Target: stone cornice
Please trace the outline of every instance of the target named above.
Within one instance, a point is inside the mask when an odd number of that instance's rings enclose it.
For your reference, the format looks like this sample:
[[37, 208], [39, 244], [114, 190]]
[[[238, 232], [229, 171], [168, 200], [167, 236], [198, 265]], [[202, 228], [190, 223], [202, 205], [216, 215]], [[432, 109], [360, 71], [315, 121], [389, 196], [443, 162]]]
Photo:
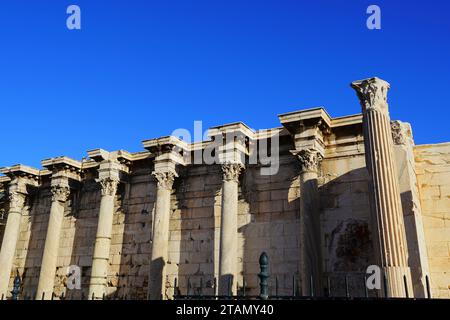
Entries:
[[37, 181], [39, 179], [40, 171], [37, 169], [27, 166], [20, 164], [19, 164], [9, 167], [0, 168], [0, 172], [4, 174], [12, 179], [16, 177], [26, 177], [31, 180], [35, 180]]

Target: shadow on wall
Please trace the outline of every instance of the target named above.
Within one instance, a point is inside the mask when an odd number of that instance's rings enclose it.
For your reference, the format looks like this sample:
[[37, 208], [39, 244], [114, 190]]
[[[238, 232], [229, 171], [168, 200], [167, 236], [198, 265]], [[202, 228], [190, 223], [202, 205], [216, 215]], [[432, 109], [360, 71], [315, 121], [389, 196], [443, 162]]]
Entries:
[[117, 195], [121, 198], [117, 203], [119, 209], [115, 216], [113, 228], [113, 233], [110, 257], [112, 263], [108, 280], [108, 297], [118, 299], [147, 299], [149, 280], [151, 255], [152, 211], [155, 202], [156, 192], [156, 183], [151, 174], [153, 171], [153, 163], [147, 159], [134, 164], [130, 170], [131, 174], [129, 178], [129, 182], [123, 186], [123, 192]]
[[370, 214], [369, 191], [369, 179], [367, 171], [364, 167], [351, 170], [344, 174], [323, 184], [319, 188], [321, 207], [324, 256], [324, 288], [330, 286], [331, 295], [345, 297], [347, 284], [349, 293], [352, 297], [365, 297], [365, 272], [368, 266], [376, 263], [372, 243], [372, 223]]
[[24, 270], [22, 275], [23, 287], [23, 291], [22, 296], [35, 299], [39, 278], [40, 268], [44, 247], [49, 215], [50, 212], [51, 196], [49, 188], [43, 189], [45, 190], [40, 191], [31, 199], [29, 201], [31, 208], [29, 212], [29, 218], [30, 234], [28, 243], [20, 250], [26, 250], [26, 257], [24, 265]]
[[[111, 250], [115, 250], [109, 255], [115, 265], [117, 263], [115, 257], [119, 257], [119, 265], [117, 271], [117, 265], [110, 266], [110, 274], [107, 285], [110, 289], [109, 298], [116, 298], [139, 299], [147, 299], [151, 259], [152, 209], [155, 203], [156, 183], [151, 176], [153, 169], [151, 163], [144, 161], [143, 163], [135, 164], [131, 171], [132, 172], [129, 183], [122, 186], [123, 190], [118, 192], [118, 198], [117, 207], [120, 207], [115, 214], [114, 225], [119, 230], [123, 230], [121, 234], [113, 234]], [[123, 227], [118, 226], [123, 223]], [[123, 218], [123, 221], [117, 221]]]
[[242, 284], [245, 278], [245, 295], [259, 295], [258, 275], [260, 271], [259, 258], [262, 252], [267, 252], [269, 259], [269, 295], [292, 295], [294, 290], [298, 292], [299, 282], [298, 272], [299, 268], [299, 258], [300, 254], [298, 233], [300, 229], [299, 222], [299, 185], [298, 174], [300, 169], [297, 160], [294, 156], [288, 155], [283, 161], [277, 174], [270, 176], [261, 176], [259, 167], [247, 168], [244, 173], [239, 203], [240, 209], [239, 226], [240, 240], [243, 250], [241, 265], [243, 271], [241, 275], [239, 293], [243, 294], [244, 288]]
[[95, 236], [97, 227], [100, 198], [101, 194], [99, 185], [95, 182], [94, 178], [85, 181], [79, 195], [79, 206], [75, 215], [75, 219], [73, 241], [73, 246], [71, 256], [70, 265], [76, 265], [80, 267], [81, 271], [81, 290], [67, 290], [66, 295], [67, 299], [87, 299], [88, 295], [93, 252], [95, 241]]
[[217, 212], [217, 208], [220, 213], [220, 196], [222, 181], [222, 169], [218, 166], [193, 166], [188, 172], [187, 176], [177, 180], [175, 184], [177, 209], [171, 220], [169, 252], [169, 268], [171, 272], [168, 280], [170, 295], [174, 293], [174, 278], [177, 277], [178, 294], [202, 295], [214, 295], [214, 289], [217, 284], [218, 266], [218, 248], [215, 240], [219, 233]]

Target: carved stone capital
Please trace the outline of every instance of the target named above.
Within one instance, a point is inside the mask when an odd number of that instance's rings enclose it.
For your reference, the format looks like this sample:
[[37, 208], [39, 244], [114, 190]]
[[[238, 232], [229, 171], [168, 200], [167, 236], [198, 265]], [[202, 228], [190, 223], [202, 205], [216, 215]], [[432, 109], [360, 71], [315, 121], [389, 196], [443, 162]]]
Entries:
[[9, 203], [10, 211], [15, 211], [13, 210], [20, 211], [21, 211], [24, 206], [25, 202], [25, 195], [19, 192], [15, 191], [9, 191], [8, 198], [9, 196]]
[[390, 87], [389, 83], [376, 77], [368, 79], [352, 82], [351, 86], [356, 92], [360, 101], [363, 111], [364, 112], [372, 110], [383, 112], [387, 114], [388, 112], [387, 94]]
[[301, 172], [318, 172], [319, 166], [319, 164], [322, 159], [322, 157], [318, 150], [312, 149], [301, 149], [303, 150], [293, 152], [298, 158], [300, 162], [301, 166]]
[[67, 201], [70, 195], [70, 188], [67, 186], [56, 185], [51, 187], [52, 198], [52, 202], [56, 201], [63, 202]]
[[116, 194], [118, 183], [119, 185], [119, 180], [111, 178], [112, 177], [108, 177], [104, 178], [101, 178], [99, 182], [101, 186], [101, 190], [102, 196], [108, 196], [106, 195], [113, 196]]
[[223, 178], [224, 181], [233, 181], [238, 182], [240, 173], [244, 168], [243, 164], [237, 163], [224, 163], [226, 164], [222, 164]]
[[176, 174], [174, 172], [170, 171], [157, 171], [152, 173], [152, 174], [156, 179], [158, 184], [158, 188], [166, 189], [167, 190], [171, 190], [175, 179], [176, 178]]
[[412, 143], [413, 141], [411, 129], [410, 124], [406, 123], [397, 120], [395, 121], [391, 121], [391, 131], [394, 144], [399, 145], [404, 145], [408, 143]]

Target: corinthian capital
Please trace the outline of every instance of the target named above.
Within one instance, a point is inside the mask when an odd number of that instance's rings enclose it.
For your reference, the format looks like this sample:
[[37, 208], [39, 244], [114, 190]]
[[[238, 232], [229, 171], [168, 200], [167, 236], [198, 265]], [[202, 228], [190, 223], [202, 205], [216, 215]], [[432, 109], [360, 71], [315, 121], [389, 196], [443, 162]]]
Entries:
[[234, 181], [238, 182], [239, 176], [244, 167], [242, 164], [238, 163], [226, 163], [222, 165], [223, 177], [224, 181]]
[[303, 150], [293, 152], [298, 158], [300, 162], [301, 166], [301, 171], [304, 172], [316, 172], [318, 171], [319, 163], [322, 159], [322, 157], [318, 150], [312, 149], [301, 149]]
[[68, 186], [56, 185], [51, 187], [52, 199], [53, 203], [55, 201], [63, 202], [67, 201], [68, 198], [70, 194], [70, 189]]
[[9, 195], [9, 203], [10, 211], [14, 210], [21, 211], [25, 203], [25, 195], [19, 192], [15, 191], [10, 191], [8, 197]]
[[380, 112], [388, 113], [387, 93], [390, 87], [389, 83], [381, 79], [375, 77], [371, 78], [352, 82], [351, 87], [356, 91], [362, 107], [364, 113], [365, 112], [371, 110], [382, 111]]
[[170, 171], [157, 171], [152, 173], [152, 174], [157, 180], [158, 184], [158, 188], [162, 188], [167, 190], [171, 190], [175, 179], [176, 175], [174, 172]]
[[100, 182], [101, 188], [102, 196], [107, 196], [105, 195], [113, 196], [116, 194], [117, 188], [119, 181], [118, 179], [114, 179], [110, 177], [108, 177], [100, 179], [99, 184]]
[[405, 123], [397, 120], [395, 121], [391, 121], [391, 131], [394, 144], [399, 145], [404, 145], [408, 143], [413, 143], [412, 132], [411, 127], [409, 123]]

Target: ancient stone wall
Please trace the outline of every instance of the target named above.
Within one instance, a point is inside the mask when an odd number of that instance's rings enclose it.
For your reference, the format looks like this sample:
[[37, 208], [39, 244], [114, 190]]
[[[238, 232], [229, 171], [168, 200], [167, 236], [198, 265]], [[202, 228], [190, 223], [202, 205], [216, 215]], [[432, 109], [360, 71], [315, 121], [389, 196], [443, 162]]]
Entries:
[[445, 298], [450, 298], [450, 143], [442, 143], [444, 144], [424, 145], [414, 147], [417, 177], [420, 195], [423, 220], [429, 264], [431, 276], [431, 283], [432, 293], [434, 297]]

